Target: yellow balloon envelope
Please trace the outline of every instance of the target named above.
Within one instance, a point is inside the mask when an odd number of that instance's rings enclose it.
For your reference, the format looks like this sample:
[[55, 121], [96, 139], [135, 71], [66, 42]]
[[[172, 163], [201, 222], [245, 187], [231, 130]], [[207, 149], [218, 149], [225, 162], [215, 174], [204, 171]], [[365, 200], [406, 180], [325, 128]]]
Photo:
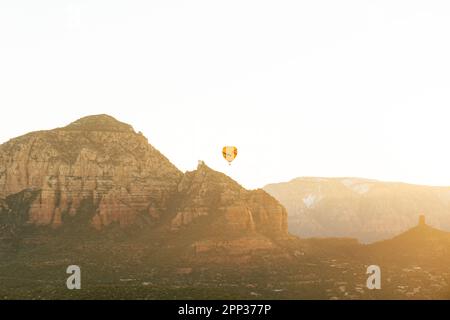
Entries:
[[225, 160], [229, 162], [229, 165], [231, 165], [231, 162], [236, 158], [238, 153], [238, 149], [236, 147], [232, 146], [225, 146], [227, 147], [223, 147], [222, 154], [223, 152], [223, 158], [224, 156]]

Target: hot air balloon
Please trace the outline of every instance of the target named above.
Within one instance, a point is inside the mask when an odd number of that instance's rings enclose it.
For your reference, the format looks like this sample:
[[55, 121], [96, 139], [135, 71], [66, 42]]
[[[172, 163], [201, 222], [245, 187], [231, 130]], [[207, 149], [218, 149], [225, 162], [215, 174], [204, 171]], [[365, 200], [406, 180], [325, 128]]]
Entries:
[[236, 158], [238, 153], [238, 149], [236, 147], [232, 146], [226, 146], [224, 147], [223, 148], [222, 153], [225, 160], [229, 162], [229, 165], [231, 165], [231, 162]]

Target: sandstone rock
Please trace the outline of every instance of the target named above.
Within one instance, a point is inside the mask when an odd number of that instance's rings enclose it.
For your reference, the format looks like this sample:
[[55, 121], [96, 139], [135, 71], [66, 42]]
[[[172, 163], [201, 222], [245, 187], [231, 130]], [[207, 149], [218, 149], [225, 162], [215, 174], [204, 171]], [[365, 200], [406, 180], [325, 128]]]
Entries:
[[179, 268], [176, 270], [176, 274], [179, 275], [188, 275], [192, 273], [193, 272], [193, 268], [189, 267], [184, 267], [186, 268]]
[[166, 209], [171, 196], [176, 192], [182, 173], [154, 148], [150, 145], [145, 137], [134, 132], [133, 127], [122, 123], [107, 115], [98, 115], [81, 119], [65, 127], [47, 131], [34, 132], [12, 140], [0, 146], [0, 199], [30, 188], [40, 189], [39, 197], [31, 204], [28, 223], [36, 225], [50, 225], [56, 227], [61, 225], [63, 221], [80, 214], [80, 209], [90, 210], [86, 217], [97, 229], [112, 223], [128, 225], [141, 218], [148, 219], [157, 219]]
[[193, 244], [194, 249], [196, 254], [213, 253], [217, 254], [220, 253], [226, 253], [228, 256], [233, 255], [246, 255], [259, 250], [271, 250], [276, 248], [272, 241], [266, 238], [260, 237], [243, 237], [237, 239], [218, 241], [211, 240], [207, 240], [199, 241]]
[[[112, 224], [124, 227], [134, 225], [151, 225], [161, 222], [164, 229], [173, 230], [188, 229], [194, 225], [198, 227], [192, 234], [197, 237], [203, 235], [209, 239], [234, 236], [255, 237], [282, 238], [287, 236], [287, 214], [284, 208], [272, 197], [262, 190], [249, 191], [225, 175], [215, 171], [200, 162], [197, 170], [183, 174], [152, 146], [142, 134], [136, 133], [132, 127], [106, 115], [99, 115], [82, 118], [65, 127], [46, 131], [33, 132], [11, 140], [0, 146], [0, 224], [9, 225], [9, 230], [18, 225], [47, 226], [57, 228], [64, 225], [87, 226], [100, 230]], [[203, 219], [208, 219], [206, 224], [199, 223]], [[250, 246], [259, 246], [247, 241]]]
[[197, 170], [186, 173], [181, 182], [178, 189], [181, 198], [176, 216], [172, 221], [172, 228], [178, 229], [191, 223], [197, 219], [206, 216], [214, 218], [208, 228], [222, 232], [234, 232], [259, 233], [273, 237], [282, 237], [287, 236], [287, 214], [284, 208], [272, 197], [262, 190], [248, 191], [228, 177], [207, 167], [204, 163], [200, 163]]
[[251, 264], [254, 259], [270, 259], [282, 263], [292, 259], [292, 256], [281, 246], [268, 237], [256, 234], [251, 234], [236, 238], [222, 239], [208, 239], [198, 241], [192, 244], [193, 254], [189, 261], [194, 265], [207, 265], [218, 264], [222, 266], [227, 265], [236, 265]]

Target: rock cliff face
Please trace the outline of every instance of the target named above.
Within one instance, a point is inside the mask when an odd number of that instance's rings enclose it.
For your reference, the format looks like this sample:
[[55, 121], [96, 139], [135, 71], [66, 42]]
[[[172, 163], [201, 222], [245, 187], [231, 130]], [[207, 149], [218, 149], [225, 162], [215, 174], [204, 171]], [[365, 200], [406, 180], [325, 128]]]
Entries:
[[12, 140], [0, 146], [0, 198], [5, 199], [26, 190], [36, 193], [29, 209], [27, 223], [35, 225], [50, 225], [56, 227], [67, 221], [76, 220], [80, 223], [89, 223], [98, 228], [115, 223], [126, 225], [133, 223], [139, 219], [151, 220], [158, 219], [166, 209], [171, 196], [176, 192], [182, 173], [159, 152], [149, 144], [144, 136], [134, 132], [132, 127], [106, 115], [98, 115], [81, 119], [65, 127], [47, 131], [34, 132]]
[[177, 207], [177, 213], [172, 222], [172, 228], [177, 229], [189, 224], [200, 217], [207, 216], [215, 218], [210, 224], [209, 228], [224, 232], [238, 233], [243, 231], [257, 233], [274, 237], [287, 235], [287, 212], [277, 201], [263, 190], [248, 191], [224, 174], [212, 170], [203, 163], [199, 163], [197, 171], [187, 172], [179, 185], [180, 202]]
[[105, 114], [83, 118], [65, 127], [47, 131], [34, 132], [11, 140], [0, 146], [0, 226], [13, 234], [16, 227], [25, 225], [57, 227], [68, 224], [90, 226], [101, 229], [110, 225], [128, 226], [133, 225], [152, 225], [160, 222], [174, 232], [202, 221], [201, 217], [208, 219], [204, 229], [225, 234], [234, 233], [242, 235], [258, 234], [262, 236], [279, 237], [287, 236], [287, 213], [280, 204], [263, 190], [248, 191], [226, 176], [209, 168], [203, 163], [194, 171], [183, 174], [158, 151], [150, 145], [143, 135], [135, 132], [132, 127]]

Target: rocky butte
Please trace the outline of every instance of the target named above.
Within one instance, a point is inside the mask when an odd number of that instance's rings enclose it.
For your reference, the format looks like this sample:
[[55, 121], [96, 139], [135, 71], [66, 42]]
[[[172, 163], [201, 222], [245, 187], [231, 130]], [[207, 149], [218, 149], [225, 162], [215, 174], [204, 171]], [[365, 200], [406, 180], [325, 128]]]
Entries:
[[[171, 234], [188, 229], [197, 222], [202, 221], [209, 234], [220, 233], [241, 236], [252, 241], [256, 239], [273, 239], [287, 237], [287, 214], [283, 206], [263, 190], [248, 191], [233, 180], [201, 163], [195, 171], [182, 173], [168, 159], [152, 146], [142, 134], [136, 133], [130, 125], [120, 122], [108, 115], [95, 115], [80, 119], [64, 127], [51, 130], [34, 132], [10, 140], [0, 146], [0, 236], [4, 238], [18, 233], [22, 226], [37, 226], [56, 229], [66, 225], [76, 225], [98, 230], [113, 226], [124, 228], [131, 226], [164, 226]], [[200, 243], [198, 248], [208, 247], [208, 236], [205, 243]]]

